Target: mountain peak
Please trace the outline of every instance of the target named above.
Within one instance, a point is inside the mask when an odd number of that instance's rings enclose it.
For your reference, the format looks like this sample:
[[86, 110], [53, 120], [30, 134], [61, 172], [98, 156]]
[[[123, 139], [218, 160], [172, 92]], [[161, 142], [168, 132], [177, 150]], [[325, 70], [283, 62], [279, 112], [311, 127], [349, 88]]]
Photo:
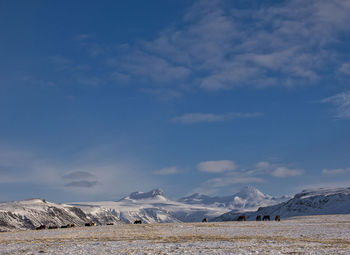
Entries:
[[134, 192], [129, 195], [126, 199], [136, 200], [147, 199], [155, 199], [166, 200], [166, 199], [162, 190], [158, 188], [156, 189], [154, 189], [148, 192]]
[[237, 196], [241, 198], [245, 198], [256, 197], [254, 198], [260, 197], [264, 197], [268, 196], [266, 195], [256, 188], [250, 185], [246, 185], [248, 186], [244, 186], [239, 192], [234, 195]]

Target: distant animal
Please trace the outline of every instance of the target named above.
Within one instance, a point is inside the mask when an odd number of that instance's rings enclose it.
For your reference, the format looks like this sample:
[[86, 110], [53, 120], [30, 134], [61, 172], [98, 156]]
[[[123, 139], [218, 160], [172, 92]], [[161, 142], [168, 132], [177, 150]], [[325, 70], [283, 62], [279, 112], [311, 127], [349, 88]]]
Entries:
[[276, 215], [275, 217], [275, 221], [280, 221], [280, 215]]
[[256, 221], [261, 221], [261, 216], [259, 215], [257, 216], [256, 217]]
[[136, 220], [135, 219], [134, 224], [142, 224], [142, 221], [140, 220]]
[[58, 227], [59, 226], [54, 226], [56, 225], [52, 226], [52, 225], [47, 228], [49, 229], [57, 229]]
[[105, 225], [114, 225], [114, 223], [108, 223]]
[[270, 221], [270, 216], [268, 215], [264, 215], [262, 220], [265, 221]]
[[61, 228], [70, 228], [75, 227], [75, 224], [67, 223], [69, 224], [61, 226]]
[[37, 230], [39, 230], [46, 229], [46, 225], [39, 225], [41, 226], [34, 228]]
[[204, 222], [208, 222], [207, 218], [205, 218], [201, 221]]
[[238, 221], [246, 221], [246, 216], [244, 215], [242, 215], [238, 217], [237, 220]]
[[84, 224], [86, 225], [84, 226], [96, 226], [96, 223], [94, 222], [89, 222]]

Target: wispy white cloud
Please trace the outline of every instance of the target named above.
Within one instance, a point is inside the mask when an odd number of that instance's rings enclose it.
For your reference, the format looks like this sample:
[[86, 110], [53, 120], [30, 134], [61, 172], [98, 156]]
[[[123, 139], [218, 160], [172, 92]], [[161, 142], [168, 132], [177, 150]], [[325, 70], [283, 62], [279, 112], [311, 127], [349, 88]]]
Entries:
[[283, 178], [287, 177], [291, 177], [303, 175], [304, 171], [303, 170], [295, 169], [290, 169], [286, 167], [277, 167], [277, 168], [272, 171], [271, 170], [271, 175], [275, 177]]
[[167, 101], [175, 99], [181, 97], [182, 95], [178, 90], [171, 88], [144, 88], [146, 89], [141, 89], [142, 92], [156, 96], [160, 101]]
[[87, 33], [81, 33], [83, 34], [79, 34], [75, 36], [75, 39], [81, 41], [87, 40], [93, 38], [94, 36], [93, 34]]
[[251, 168], [246, 171], [246, 174], [253, 175], [269, 175], [275, 177], [281, 178], [294, 177], [299, 176], [304, 174], [304, 170], [300, 169], [291, 168], [282, 164], [273, 163], [266, 161], [262, 161], [257, 163]]
[[179, 173], [181, 171], [175, 166], [171, 166], [173, 167], [169, 167], [163, 168], [159, 170], [154, 171], [153, 174], [158, 175], [171, 175]]
[[[328, 46], [332, 43], [341, 41], [340, 34], [349, 31], [350, 15], [350, 6], [349, 1], [336, 0], [328, 1], [321, 1], [313, 0], [309, 1], [295, 0], [276, 4], [266, 5], [253, 9], [239, 9], [233, 8], [223, 1], [197, 1], [192, 7], [188, 9], [180, 23], [171, 26], [163, 31], [153, 40], [141, 42], [134, 45], [124, 45], [117, 55], [108, 57], [115, 71], [123, 73], [141, 82], [146, 81], [163, 86], [169, 84], [183, 90], [195, 87], [210, 90], [229, 89], [240, 86], [295, 86], [315, 83], [323, 77], [325, 68], [328, 68], [327, 74], [336, 70], [328, 70], [330, 60], [340, 66], [342, 62], [334, 53], [336, 48]], [[347, 71], [346, 65], [340, 70]]]
[[256, 169], [257, 168], [267, 168], [271, 166], [272, 165], [268, 162], [266, 161], [262, 161], [255, 164]]
[[322, 174], [327, 175], [340, 175], [348, 173], [350, 173], [350, 168], [337, 168], [335, 169], [324, 169], [322, 170]]
[[207, 161], [201, 162], [197, 165], [197, 169], [202, 172], [215, 173], [220, 173], [235, 170], [237, 166], [236, 166], [235, 162], [234, 162], [230, 160], [222, 160], [218, 161]]
[[189, 113], [176, 117], [173, 118], [172, 121], [175, 122], [186, 124], [198, 123], [203, 122], [219, 122], [226, 121], [234, 119], [243, 118], [255, 118], [263, 115], [261, 114], [263, 113], [247, 113], [229, 112], [231, 113], [222, 114], [202, 113]]
[[348, 63], [343, 63], [339, 69], [339, 71], [341, 74], [350, 75], [350, 62], [346, 62]]
[[322, 100], [322, 103], [330, 103], [336, 106], [337, 112], [335, 116], [336, 119], [341, 119], [339, 120], [346, 119], [350, 119], [350, 91], [346, 91], [327, 98]]
[[208, 180], [200, 185], [200, 186], [194, 189], [193, 192], [204, 194], [215, 194], [219, 192], [224, 189], [229, 188], [236, 185], [243, 184], [262, 183], [266, 181], [262, 178], [256, 177], [239, 177], [229, 176], [225, 176], [223, 177], [213, 178]]

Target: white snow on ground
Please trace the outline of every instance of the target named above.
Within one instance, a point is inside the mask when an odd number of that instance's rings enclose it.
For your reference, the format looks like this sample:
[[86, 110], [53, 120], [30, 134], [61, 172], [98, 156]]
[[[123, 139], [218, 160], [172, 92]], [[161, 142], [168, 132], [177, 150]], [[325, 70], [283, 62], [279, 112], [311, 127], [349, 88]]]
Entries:
[[81, 227], [67, 229], [45, 230], [35, 231], [31, 230], [14, 232], [0, 233], [0, 254], [4, 255], [11, 254], [148, 254], [328, 254], [349, 254], [350, 248], [350, 215], [328, 215], [324, 216], [308, 216], [295, 218], [278, 222], [226, 222], [204, 223], [180, 223], [139, 225], [129, 224], [123, 224], [111, 226]]

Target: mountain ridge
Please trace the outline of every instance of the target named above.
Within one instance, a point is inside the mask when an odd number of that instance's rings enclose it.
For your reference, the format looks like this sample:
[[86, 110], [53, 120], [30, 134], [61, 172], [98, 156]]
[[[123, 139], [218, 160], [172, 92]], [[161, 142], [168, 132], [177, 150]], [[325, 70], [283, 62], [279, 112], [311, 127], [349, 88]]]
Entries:
[[259, 208], [258, 210], [244, 213], [238, 212], [233, 210], [214, 219], [214, 221], [225, 221], [236, 220], [242, 214], [246, 215], [247, 220], [255, 220], [256, 216], [260, 215], [269, 215], [273, 217], [278, 215], [282, 218], [288, 218], [296, 216], [318, 215], [341, 214], [350, 214], [350, 186], [345, 188], [324, 188], [303, 190], [302, 192], [295, 194], [295, 196], [289, 200], [278, 204]]
[[263, 206], [275, 204], [287, 200], [291, 198], [286, 196], [278, 197], [273, 197], [269, 195], [263, 193], [259, 190], [252, 186], [248, 185], [249, 186], [245, 186], [236, 193], [232, 195], [228, 196], [215, 196], [213, 197], [206, 195], [195, 193], [187, 197], [180, 198], [178, 201], [183, 203], [195, 205], [199, 205], [216, 206], [223, 207], [231, 209], [246, 210], [253, 210]]

